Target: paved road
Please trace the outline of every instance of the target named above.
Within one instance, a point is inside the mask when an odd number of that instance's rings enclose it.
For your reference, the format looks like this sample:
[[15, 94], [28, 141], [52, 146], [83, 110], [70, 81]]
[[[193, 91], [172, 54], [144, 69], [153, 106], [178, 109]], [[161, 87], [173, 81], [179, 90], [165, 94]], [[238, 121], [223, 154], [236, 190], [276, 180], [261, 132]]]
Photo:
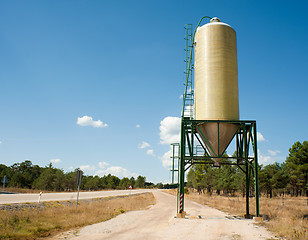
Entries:
[[51, 239], [92, 240], [110, 239], [119, 240], [129, 239], [140, 240], [168, 240], [172, 239], [181, 240], [205, 240], [216, 240], [220, 239], [227, 240], [243, 240], [247, 239], [252, 240], [276, 239], [273, 235], [264, 228], [254, 224], [253, 220], [244, 219], [240, 219], [230, 216], [223, 212], [188, 200], [185, 201], [185, 209], [188, 214], [187, 218], [175, 218], [176, 206], [176, 197], [159, 191], [152, 191], [156, 199], [156, 205], [152, 206], [149, 210], [128, 212], [108, 221], [88, 226], [78, 231], [72, 231], [58, 235]]
[[[124, 190], [104, 191], [82, 192], [80, 192], [79, 197], [79, 199], [85, 199], [96, 198], [112, 196], [126, 195], [147, 192], [151, 190], [142, 189], [138, 189], [136, 190]], [[38, 202], [39, 196], [39, 194], [0, 194], [0, 204], [22, 203], [29, 202]], [[57, 201], [72, 200], [76, 200], [77, 198], [77, 192], [70, 192], [68, 193], [43, 193], [41, 197], [41, 201]]]

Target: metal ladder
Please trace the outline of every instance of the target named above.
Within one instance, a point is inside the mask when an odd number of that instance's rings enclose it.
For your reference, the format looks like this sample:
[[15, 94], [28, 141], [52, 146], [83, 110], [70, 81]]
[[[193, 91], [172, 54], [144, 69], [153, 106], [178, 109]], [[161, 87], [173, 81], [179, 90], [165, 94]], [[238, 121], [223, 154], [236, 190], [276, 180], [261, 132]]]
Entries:
[[184, 70], [185, 76], [185, 89], [183, 97], [183, 104], [182, 117], [188, 117], [192, 119], [194, 115], [194, 97], [192, 76], [192, 72], [193, 66], [192, 60], [193, 52], [192, 54], [193, 48], [193, 35], [192, 24], [187, 24], [184, 26], [185, 32], [185, 50], [184, 48], [185, 54], [185, 72]]

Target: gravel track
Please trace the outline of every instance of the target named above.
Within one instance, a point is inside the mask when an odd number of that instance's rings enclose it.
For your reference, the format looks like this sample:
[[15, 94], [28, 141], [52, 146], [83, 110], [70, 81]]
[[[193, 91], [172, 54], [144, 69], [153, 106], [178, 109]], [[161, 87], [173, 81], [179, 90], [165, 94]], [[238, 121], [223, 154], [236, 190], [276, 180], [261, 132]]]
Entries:
[[253, 220], [237, 218], [210, 207], [198, 204], [185, 198], [185, 209], [187, 213], [187, 218], [175, 218], [176, 208], [176, 199], [174, 196], [158, 191], [153, 191], [157, 203], [148, 210], [128, 212], [108, 221], [92, 225], [85, 227], [78, 231], [72, 231], [60, 234], [55, 239], [69, 239], [73, 240], [80, 239], [87, 240], [112, 239], [121, 240], [127, 239], [154, 240], [175, 239], [188, 240], [192, 239], [196, 240], [201, 239], [214, 240], [221, 239], [226, 240], [230, 239], [235, 240], [259, 240], [276, 239], [273, 234], [269, 232], [264, 228], [255, 224]]

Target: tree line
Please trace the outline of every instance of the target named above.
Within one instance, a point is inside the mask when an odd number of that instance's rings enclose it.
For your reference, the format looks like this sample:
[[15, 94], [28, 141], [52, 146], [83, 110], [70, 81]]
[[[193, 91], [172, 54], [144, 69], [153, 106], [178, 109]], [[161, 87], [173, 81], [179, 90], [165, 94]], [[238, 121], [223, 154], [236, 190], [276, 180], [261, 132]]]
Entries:
[[[259, 164], [259, 189], [260, 193], [269, 197], [284, 194], [289, 194], [292, 196], [308, 196], [308, 142], [303, 140], [303, 143], [296, 141], [289, 150], [289, 154], [284, 163], [275, 163], [264, 166]], [[231, 195], [239, 191], [245, 196], [246, 190], [246, 182], [245, 173], [236, 166], [230, 165], [223, 165], [219, 168], [208, 165], [193, 165], [187, 175], [187, 187], [196, 189], [199, 193], [204, 192], [211, 194], [215, 192], [218, 194]], [[250, 184], [250, 191], [253, 195], [254, 191], [253, 184]]]
[[[37, 165], [33, 165], [30, 160], [25, 160], [24, 162], [12, 164], [10, 167], [0, 163], [0, 178], [2, 181], [5, 175], [9, 181], [4, 186], [11, 187], [55, 191], [74, 191], [77, 187], [77, 170], [65, 173], [62, 169], [54, 168], [51, 163], [45, 167], [41, 167]], [[130, 178], [125, 177], [121, 179], [116, 176], [109, 174], [102, 177], [96, 176], [83, 176], [80, 189], [85, 190], [119, 189], [128, 189], [130, 185], [134, 188], [140, 188], [151, 187], [153, 184], [146, 182], [146, 177], [142, 176], [138, 176], [135, 180], [134, 176]]]

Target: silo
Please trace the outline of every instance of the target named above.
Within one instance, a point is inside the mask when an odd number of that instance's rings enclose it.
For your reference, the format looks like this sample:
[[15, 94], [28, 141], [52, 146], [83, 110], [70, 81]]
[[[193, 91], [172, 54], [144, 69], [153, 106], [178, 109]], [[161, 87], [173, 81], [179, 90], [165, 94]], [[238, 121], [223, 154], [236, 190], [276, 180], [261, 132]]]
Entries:
[[[237, 59], [236, 33], [230, 25], [222, 22], [217, 18], [212, 18], [210, 22], [198, 28], [195, 35], [195, 111], [195, 120], [215, 120], [215, 122], [207, 122], [203, 123], [198, 126], [198, 131], [202, 138], [211, 156], [220, 157], [228, 146], [238, 128], [237, 124], [226, 122], [224, 120], [239, 120], [238, 80]], [[221, 123], [216, 120], [223, 120]], [[219, 162], [218, 158], [214, 161]]]
[[[259, 192], [258, 173], [259, 169], [258, 160], [257, 134], [256, 121], [252, 120], [239, 120], [238, 82], [237, 61], [236, 33], [228, 24], [220, 22], [218, 18], [211, 18], [204, 15], [200, 20], [194, 32], [191, 24], [185, 25], [186, 55], [185, 61], [186, 65], [185, 73], [186, 75], [186, 82], [182, 112], [181, 127], [181, 135], [179, 149], [179, 165], [178, 170], [179, 176], [178, 199], [177, 204], [179, 217], [185, 217], [184, 202], [185, 171], [195, 164], [233, 165], [237, 165], [245, 174], [246, 178], [246, 218], [252, 217], [249, 213], [249, 202], [250, 182], [254, 183], [255, 190], [256, 210], [256, 216], [259, 216]], [[222, 156], [232, 139], [235, 139], [235, 145], [236, 152], [235, 156]], [[185, 109], [191, 106], [194, 102], [194, 114], [185, 115]], [[210, 23], [204, 25], [198, 28], [203, 19], [211, 19]], [[195, 88], [192, 90], [192, 77], [194, 77]], [[195, 62], [194, 66], [192, 66], [192, 60], [194, 56]]]

